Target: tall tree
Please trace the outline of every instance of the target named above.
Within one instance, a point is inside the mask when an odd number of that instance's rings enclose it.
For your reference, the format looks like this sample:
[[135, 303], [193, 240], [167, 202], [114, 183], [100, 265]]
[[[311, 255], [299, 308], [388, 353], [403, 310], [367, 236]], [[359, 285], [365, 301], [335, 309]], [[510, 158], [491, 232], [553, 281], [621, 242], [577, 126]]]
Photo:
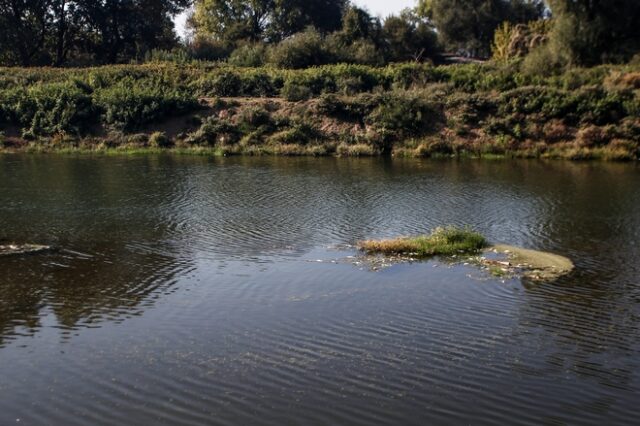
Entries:
[[348, 4], [347, 0], [276, 0], [274, 19], [274, 38], [284, 38], [298, 32], [304, 31], [306, 27], [313, 27], [321, 33], [326, 33], [335, 31], [340, 29], [343, 14]]
[[41, 55], [47, 38], [51, 22], [50, 9], [52, 5], [52, 0], [0, 0], [0, 60], [6, 64], [28, 66], [42, 61]]
[[86, 26], [82, 42], [86, 49], [92, 52], [98, 62], [107, 63], [113, 63], [130, 58], [134, 58], [153, 48], [166, 48], [175, 43], [176, 37], [173, 28], [172, 17], [189, 5], [190, 0], [75, 0], [77, 7], [77, 13], [81, 15]]
[[400, 15], [387, 17], [384, 21], [382, 32], [385, 45], [386, 59], [389, 61], [407, 61], [411, 60], [420, 61], [432, 57], [437, 52], [437, 36], [432, 25], [420, 17], [413, 11], [408, 9], [403, 11]]
[[542, 15], [544, 8], [541, 0], [419, 0], [418, 12], [431, 20], [437, 29], [441, 39], [447, 48], [464, 50], [475, 56], [489, 56], [494, 33], [499, 24], [505, 21], [516, 23], [539, 19]]
[[235, 45], [243, 41], [279, 41], [293, 34], [304, 30], [307, 26], [311, 26], [322, 32], [328, 32], [339, 28], [341, 16], [347, 0], [195, 0], [194, 22], [197, 35], [207, 35], [228, 45]]
[[343, 42], [352, 43], [358, 40], [367, 40], [372, 41], [377, 46], [380, 42], [381, 30], [382, 26], [380, 20], [372, 16], [365, 10], [355, 6], [350, 6], [345, 12], [342, 18], [342, 28], [339, 34]]
[[581, 65], [593, 65], [603, 62], [624, 60], [636, 53], [640, 52], [640, 31], [637, 26], [640, 21], [640, 1], [636, 0], [549, 0], [554, 18], [554, 27], [551, 35], [552, 47], [564, 55], [570, 63]]
[[261, 41], [265, 39], [270, 25], [273, 20], [272, 16], [275, 8], [275, 0], [196, 0], [193, 21], [197, 35], [208, 35], [224, 43], [231, 45], [241, 40], [252, 41]]
[[11, 65], [64, 65], [68, 60], [83, 57], [99, 63], [109, 63], [128, 60], [141, 55], [147, 50], [157, 47], [165, 48], [175, 45], [176, 39], [172, 17], [190, 4], [192, 0], [0, 0], [0, 63]]

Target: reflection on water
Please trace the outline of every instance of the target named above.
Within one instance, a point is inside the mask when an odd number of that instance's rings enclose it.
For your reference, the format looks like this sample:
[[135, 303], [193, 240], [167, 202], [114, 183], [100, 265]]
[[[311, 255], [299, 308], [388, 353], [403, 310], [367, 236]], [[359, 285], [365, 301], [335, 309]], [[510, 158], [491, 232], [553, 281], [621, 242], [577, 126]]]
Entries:
[[[636, 401], [640, 386], [640, 265], [640, 176], [637, 165], [524, 161], [520, 162], [249, 158], [4, 156], [0, 158], [0, 239], [55, 245], [56, 251], [43, 255], [0, 259], [0, 423], [53, 424], [290, 424], [421, 424], [425, 422], [537, 424], [629, 424], [640, 414]], [[494, 241], [553, 251], [569, 256], [578, 266], [574, 274], [550, 284], [476, 279], [477, 271], [463, 266], [451, 268], [436, 261], [394, 267], [375, 273], [338, 260], [354, 253], [336, 251], [333, 247], [360, 239], [422, 232], [442, 224], [472, 225]]]

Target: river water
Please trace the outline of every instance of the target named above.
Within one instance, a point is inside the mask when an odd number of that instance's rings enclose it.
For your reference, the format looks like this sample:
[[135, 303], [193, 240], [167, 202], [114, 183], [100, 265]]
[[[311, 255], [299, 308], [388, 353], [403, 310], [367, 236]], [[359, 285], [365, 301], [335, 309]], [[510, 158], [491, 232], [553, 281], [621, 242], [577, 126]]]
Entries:
[[[310, 158], [218, 158], [167, 156], [94, 157], [0, 155], [0, 240], [54, 245], [55, 251], [39, 255], [0, 258], [0, 424], [109, 425], [116, 424], [343, 425], [402, 424], [631, 424], [640, 417], [640, 168], [636, 165], [529, 161], [452, 161]], [[552, 284], [493, 279], [473, 267], [434, 260], [373, 270], [348, 245], [361, 239], [421, 233], [442, 224], [471, 225], [493, 241], [555, 252], [573, 259], [577, 270]]]

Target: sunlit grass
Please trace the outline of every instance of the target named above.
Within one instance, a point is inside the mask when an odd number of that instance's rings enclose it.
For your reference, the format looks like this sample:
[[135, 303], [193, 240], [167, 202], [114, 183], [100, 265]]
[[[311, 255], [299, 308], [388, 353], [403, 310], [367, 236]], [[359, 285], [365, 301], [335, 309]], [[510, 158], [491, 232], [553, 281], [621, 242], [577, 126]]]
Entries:
[[402, 255], [408, 255], [424, 257], [440, 255], [452, 255], [462, 253], [470, 253], [475, 252], [485, 247], [487, 243], [486, 239], [480, 234], [468, 228], [444, 227], [439, 227], [432, 231], [431, 234], [412, 237], [402, 237], [393, 239], [379, 240], [371, 240], [363, 241], [358, 243], [358, 248], [369, 254]]

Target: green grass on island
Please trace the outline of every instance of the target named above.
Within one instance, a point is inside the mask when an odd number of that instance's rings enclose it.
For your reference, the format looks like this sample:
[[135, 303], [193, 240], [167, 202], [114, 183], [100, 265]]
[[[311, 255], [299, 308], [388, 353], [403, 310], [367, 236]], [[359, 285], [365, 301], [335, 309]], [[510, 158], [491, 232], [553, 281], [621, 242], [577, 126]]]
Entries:
[[370, 240], [359, 242], [357, 245], [359, 249], [369, 254], [398, 255], [402, 255], [420, 257], [427, 257], [440, 255], [445, 256], [461, 254], [470, 254], [478, 252], [487, 246], [487, 242], [484, 236], [468, 228], [440, 227], [432, 231], [431, 234], [412, 237], [402, 237], [393, 239], [379, 240]]

